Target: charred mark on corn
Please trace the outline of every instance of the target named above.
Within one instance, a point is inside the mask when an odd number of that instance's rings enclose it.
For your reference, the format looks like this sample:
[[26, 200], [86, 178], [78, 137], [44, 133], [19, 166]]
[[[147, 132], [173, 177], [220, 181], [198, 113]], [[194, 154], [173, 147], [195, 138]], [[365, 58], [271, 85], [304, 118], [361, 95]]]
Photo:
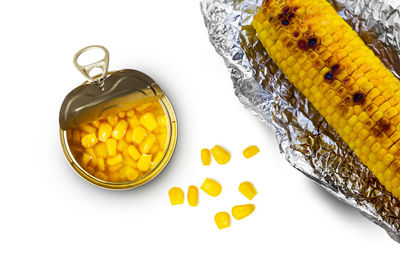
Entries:
[[308, 41], [307, 45], [309, 46], [307, 47], [313, 48], [317, 46], [318, 40], [316, 37], [311, 37]]
[[330, 81], [328, 82], [333, 82], [334, 78], [334, 76], [332, 72], [327, 72], [324, 76], [325, 80]]
[[364, 103], [365, 99], [364, 95], [360, 92], [358, 92], [353, 95], [353, 99], [354, 103], [359, 104], [360, 104]]

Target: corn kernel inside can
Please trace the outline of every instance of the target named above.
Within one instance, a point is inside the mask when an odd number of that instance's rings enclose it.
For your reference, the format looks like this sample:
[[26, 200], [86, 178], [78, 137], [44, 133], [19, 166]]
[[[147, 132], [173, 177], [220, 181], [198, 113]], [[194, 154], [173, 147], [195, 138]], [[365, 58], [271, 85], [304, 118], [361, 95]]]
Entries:
[[148, 101], [133, 108], [90, 123], [81, 125], [76, 128], [67, 130], [67, 139], [69, 148], [76, 162], [87, 172], [93, 176], [101, 180], [111, 182], [123, 182], [132, 181], [147, 174], [161, 162], [167, 149], [168, 129], [166, 112], [159, 101]]

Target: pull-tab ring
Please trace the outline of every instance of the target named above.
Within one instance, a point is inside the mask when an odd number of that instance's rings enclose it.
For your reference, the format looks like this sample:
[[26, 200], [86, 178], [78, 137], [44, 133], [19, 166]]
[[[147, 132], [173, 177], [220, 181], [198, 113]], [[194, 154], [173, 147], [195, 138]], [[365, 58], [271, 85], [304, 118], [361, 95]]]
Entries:
[[[91, 82], [98, 80], [104, 79], [105, 78], [108, 71], [109, 59], [109, 54], [108, 50], [104, 47], [100, 45], [94, 45], [83, 48], [76, 53], [74, 57], [73, 62], [76, 68]], [[104, 57], [103, 59], [93, 63], [86, 65], [79, 65], [77, 60], [81, 54], [92, 49], [101, 49], [104, 53]], [[99, 68], [103, 71], [100, 77], [96, 76], [94, 77], [90, 76], [90, 72], [95, 68]]]

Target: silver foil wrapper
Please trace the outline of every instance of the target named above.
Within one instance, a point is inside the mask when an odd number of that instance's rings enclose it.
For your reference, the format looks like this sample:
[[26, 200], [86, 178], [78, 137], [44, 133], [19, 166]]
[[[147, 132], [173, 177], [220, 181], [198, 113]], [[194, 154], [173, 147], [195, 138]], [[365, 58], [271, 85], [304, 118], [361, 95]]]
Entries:
[[[393, 239], [400, 243], [400, 201], [394, 197], [383, 187], [372, 173], [358, 158], [336, 132], [297, 89], [286, 79], [282, 72], [273, 62], [257, 38], [251, 24], [258, 7], [262, 4], [262, 0], [217, 0], [201, 2], [201, 9], [211, 42], [217, 51], [224, 59], [232, 78], [236, 95], [243, 104], [275, 131], [281, 152], [292, 166], [303, 173], [336, 197], [359, 210], [366, 217], [386, 230]], [[400, 3], [388, 0], [332, 0], [331, 2], [338, 12], [353, 28], [389, 69], [399, 78], [400, 72]]]

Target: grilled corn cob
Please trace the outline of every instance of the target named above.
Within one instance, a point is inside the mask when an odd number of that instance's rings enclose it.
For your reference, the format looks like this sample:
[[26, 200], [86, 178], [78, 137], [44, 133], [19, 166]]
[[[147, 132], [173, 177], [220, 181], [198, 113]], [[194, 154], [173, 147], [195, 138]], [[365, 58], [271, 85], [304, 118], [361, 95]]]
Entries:
[[365, 44], [357, 34], [337, 13], [333, 7], [325, 0], [265, 0], [252, 21], [258, 37], [269, 55], [287, 77], [291, 81], [325, 118], [360, 159], [373, 173], [378, 179], [397, 199], [400, 195], [400, 83]]

